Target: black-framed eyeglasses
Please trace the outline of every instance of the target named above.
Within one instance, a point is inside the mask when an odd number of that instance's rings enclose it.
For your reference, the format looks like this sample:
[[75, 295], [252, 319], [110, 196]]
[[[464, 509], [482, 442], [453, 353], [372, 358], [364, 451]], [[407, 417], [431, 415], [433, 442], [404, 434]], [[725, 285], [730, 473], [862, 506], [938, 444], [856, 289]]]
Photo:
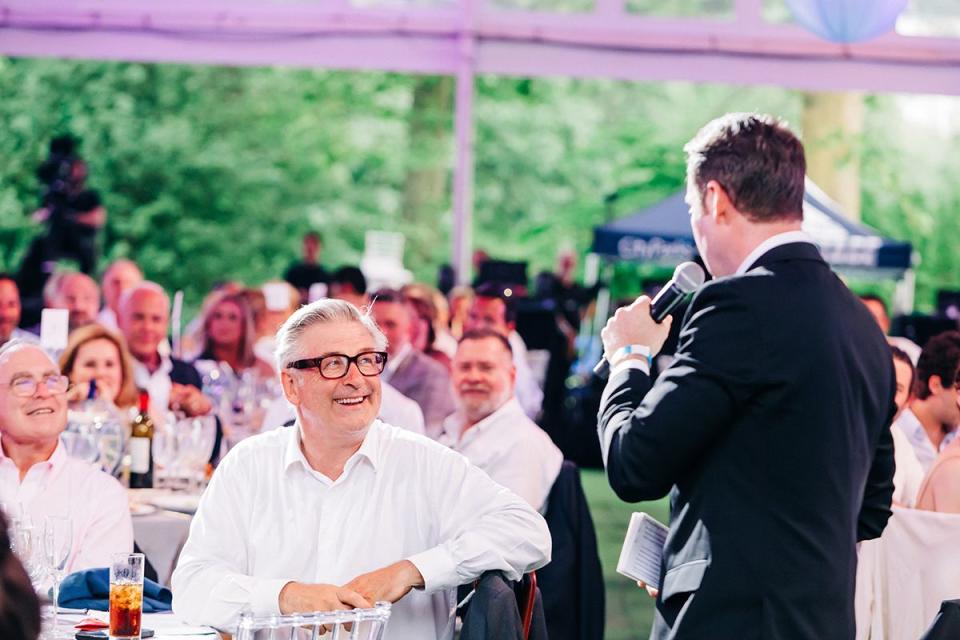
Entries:
[[48, 391], [53, 394], [58, 394], [66, 392], [69, 386], [69, 378], [64, 375], [51, 374], [43, 377], [40, 380], [27, 376], [17, 378], [8, 383], [0, 383], [0, 386], [8, 386], [14, 395], [21, 397], [31, 397], [36, 394], [40, 384], [43, 383]]
[[351, 363], [355, 364], [359, 372], [364, 376], [369, 377], [376, 376], [383, 372], [387, 361], [388, 353], [383, 351], [364, 351], [350, 357], [344, 354], [330, 354], [325, 356], [298, 360], [289, 364], [287, 368], [304, 369], [316, 369], [324, 379], [338, 379], [347, 375]]

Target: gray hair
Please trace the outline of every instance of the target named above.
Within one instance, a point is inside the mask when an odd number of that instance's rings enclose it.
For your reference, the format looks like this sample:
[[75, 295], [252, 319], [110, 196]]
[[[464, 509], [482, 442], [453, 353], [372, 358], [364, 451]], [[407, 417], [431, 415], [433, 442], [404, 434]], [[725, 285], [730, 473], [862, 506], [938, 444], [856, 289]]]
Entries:
[[15, 338], [0, 346], [0, 365], [4, 362], [11, 353], [27, 348], [32, 348], [44, 354], [50, 361], [55, 368], [60, 371], [58, 363], [51, 357], [49, 353], [36, 343], [26, 339]]
[[100, 292], [99, 286], [93, 278], [81, 272], [64, 270], [53, 273], [48, 279], [42, 291], [43, 300], [45, 305], [50, 306], [60, 304], [61, 293], [65, 285], [70, 281], [74, 279], [78, 279], [85, 280], [95, 288], [99, 298]]
[[352, 304], [345, 301], [332, 299], [321, 299], [300, 308], [287, 319], [276, 334], [275, 358], [278, 371], [282, 372], [288, 365], [301, 357], [307, 357], [303, 350], [306, 346], [299, 343], [304, 332], [313, 325], [341, 322], [357, 322], [363, 325], [370, 333], [378, 350], [385, 350], [387, 346], [387, 339], [368, 311], [363, 314]]
[[121, 295], [118, 302], [118, 309], [123, 313], [135, 295], [141, 292], [150, 292], [161, 296], [164, 300], [169, 312], [170, 304], [170, 300], [168, 295], [161, 285], [151, 281], [144, 280], [124, 291]]

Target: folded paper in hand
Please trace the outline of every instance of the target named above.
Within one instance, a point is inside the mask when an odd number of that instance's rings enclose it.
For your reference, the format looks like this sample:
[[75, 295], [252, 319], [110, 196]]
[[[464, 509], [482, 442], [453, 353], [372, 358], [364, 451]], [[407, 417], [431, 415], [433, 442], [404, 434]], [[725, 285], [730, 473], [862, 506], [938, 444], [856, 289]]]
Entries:
[[642, 582], [651, 587], [659, 590], [663, 549], [669, 528], [645, 513], [634, 512], [631, 517], [624, 543], [617, 566], [617, 572], [631, 579]]

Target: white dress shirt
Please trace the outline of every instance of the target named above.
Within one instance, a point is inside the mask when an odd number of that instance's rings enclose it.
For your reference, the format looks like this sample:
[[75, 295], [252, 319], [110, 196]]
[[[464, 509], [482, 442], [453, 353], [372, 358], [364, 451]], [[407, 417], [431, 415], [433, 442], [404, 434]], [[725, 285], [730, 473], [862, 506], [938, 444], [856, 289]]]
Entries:
[[33, 464], [21, 482], [17, 465], [0, 450], [0, 502], [8, 512], [8, 518], [29, 517], [35, 530], [42, 531], [46, 516], [66, 516], [72, 521], [72, 545], [66, 568], [67, 573], [97, 567], [109, 567], [113, 553], [133, 552], [133, 529], [126, 493], [118, 481], [93, 465], [68, 456], [63, 444], [59, 443], [48, 460]]
[[893, 481], [894, 485], [893, 501], [902, 506], [911, 508], [915, 507], [924, 478], [925, 472], [918, 459], [910, 441], [899, 426], [895, 422], [891, 427], [894, 446], [895, 470]]
[[742, 275], [752, 268], [755, 263], [765, 254], [773, 249], [783, 245], [801, 242], [816, 245], [814, 239], [807, 233], [803, 231], [790, 231], [777, 234], [768, 238], [759, 244], [742, 262], [735, 273], [735, 275]]
[[541, 513], [545, 513], [548, 495], [560, 471], [564, 456], [550, 438], [539, 426], [528, 418], [516, 398], [512, 398], [496, 411], [463, 432], [465, 417], [459, 411], [445, 419], [439, 441], [466, 456], [469, 461], [484, 471], [494, 480], [523, 498]]
[[300, 426], [263, 433], [241, 442], [221, 462], [203, 496], [172, 578], [175, 614], [187, 621], [233, 632], [240, 612], [249, 607], [254, 614], [278, 614], [280, 590], [290, 581], [343, 585], [357, 576], [407, 558], [423, 575], [426, 588], [412, 591], [394, 605], [386, 640], [427, 640], [452, 638], [456, 586], [472, 580], [487, 570], [502, 570], [512, 581], [550, 561], [551, 540], [545, 521], [520, 498], [494, 482], [460, 455], [431, 440], [376, 420], [372, 423], [359, 450], [346, 463], [341, 475], [335, 482], [311, 468], [300, 448]]
[[956, 429], [944, 435], [938, 451], [934, 446], [916, 415], [908, 407], [901, 414], [894, 423], [902, 432], [911, 445], [924, 473], [928, 471], [939, 452], [953, 441], [957, 433]]
[[172, 383], [170, 377], [173, 367], [171, 360], [168, 356], [161, 356], [158, 368], [152, 374], [146, 365], [134, 358], [134, 381], [138, 388], [146, 390], [149, 395], [150, 405], [152, 409], [160, 414], [168, 409]]

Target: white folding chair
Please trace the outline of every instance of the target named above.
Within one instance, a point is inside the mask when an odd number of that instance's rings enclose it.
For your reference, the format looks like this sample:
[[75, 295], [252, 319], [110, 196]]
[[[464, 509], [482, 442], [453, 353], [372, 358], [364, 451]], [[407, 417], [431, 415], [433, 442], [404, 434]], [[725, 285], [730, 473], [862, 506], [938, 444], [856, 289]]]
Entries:
[[391, 612], [391, 604], [386, 602], [377, 602], [373, 608], [342, 611], [324, 612], [283, 615], [257, 616], [247, 613], [241, 614], [234, 640], [328, 640], [382, 640]]

